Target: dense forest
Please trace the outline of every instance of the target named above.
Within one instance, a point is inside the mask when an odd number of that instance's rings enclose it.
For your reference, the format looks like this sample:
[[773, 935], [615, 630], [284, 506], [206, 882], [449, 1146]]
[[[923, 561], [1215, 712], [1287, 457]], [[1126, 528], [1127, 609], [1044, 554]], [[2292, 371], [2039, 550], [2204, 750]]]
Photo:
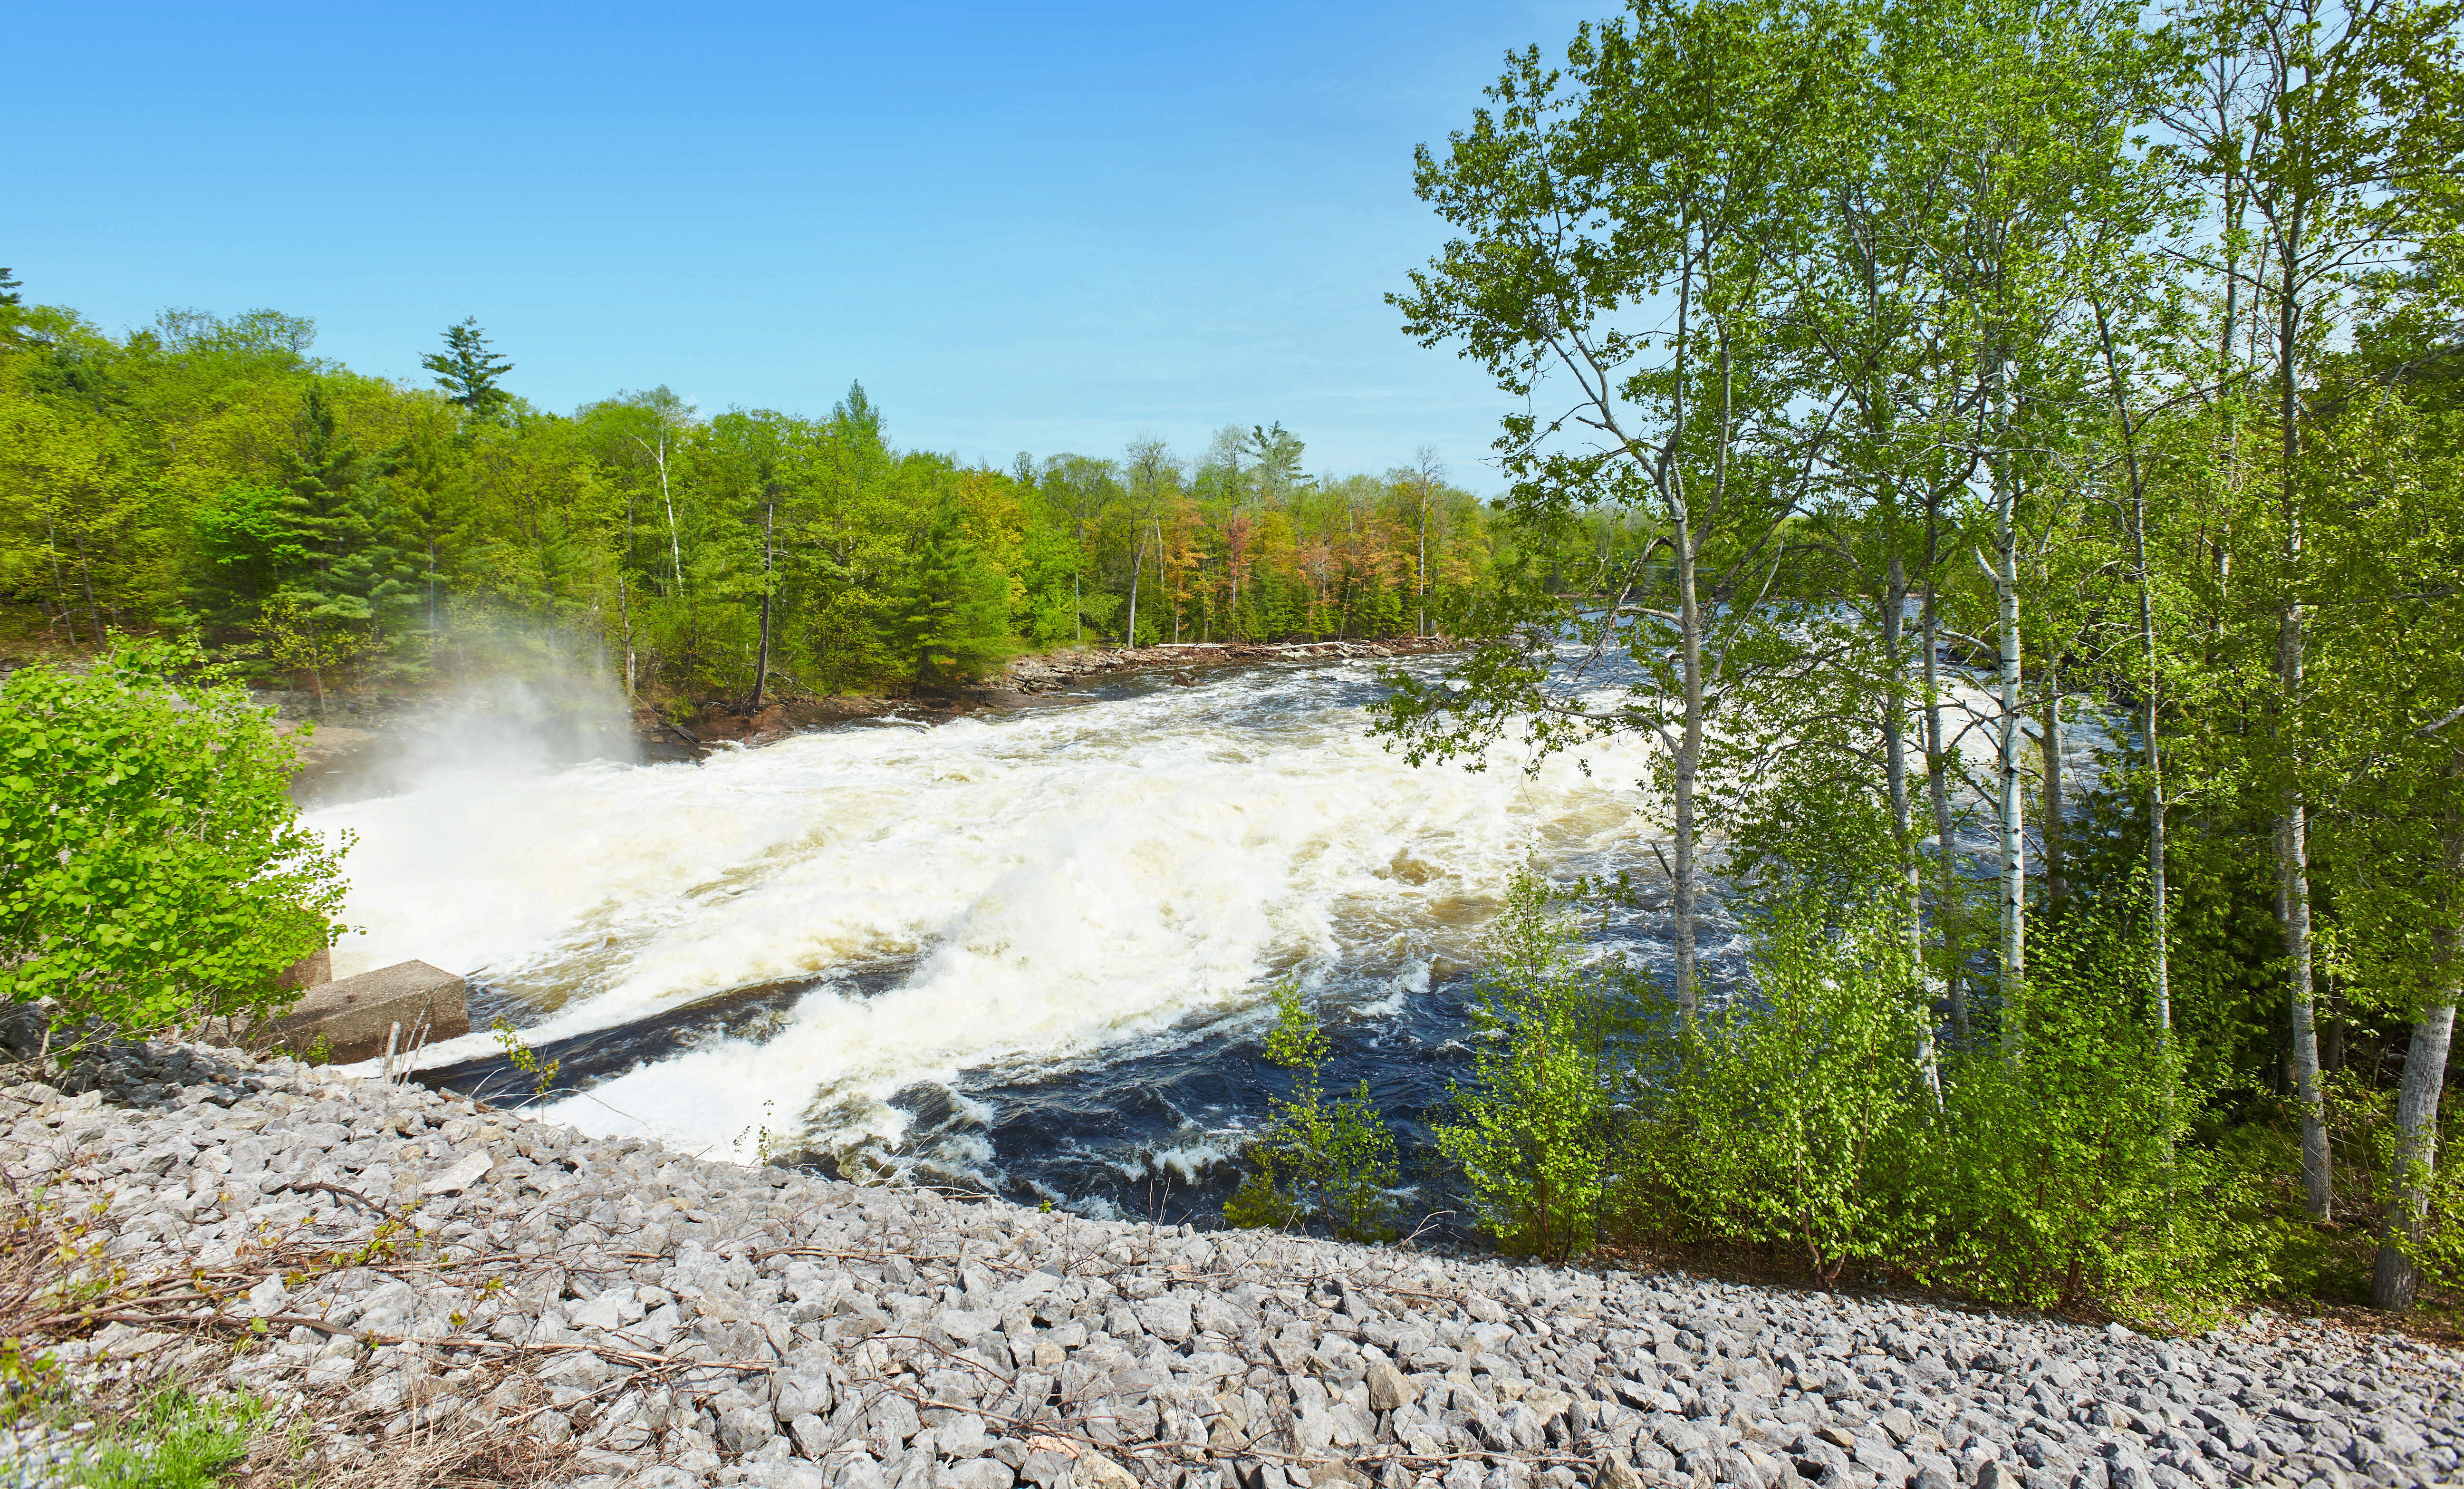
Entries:
[[[1400, 677], [1380, 726], [1421, 760], [1513, 742], [1547, 752], [1626, 732], [1659, 741], [1662, 881], [1625, 888], [1666, 912], [1675, 955], [1650, 986], [1668, 1012], [1638, 1045], [1530, 907], [1502, 933], [1496, 1027], [1521, 1033], [1483, 1075], [1495, 1099], [1455, 1142], [1475, 1206], [1500, 1235], [1550, 1253], [1616, 1233], [1793, 1256], [1825, 1278], [1853, 1263], [2036, 1303], [2287, 1289], [2405, 1306], [2428, 1275], [2464, 1281], [2464, 1189], [2436, 1164], [2464, 926], [2464, 86], [2453, 4], [2047, 6], [2010, 0], [1647, 0], [1579, 33], [1559, 62], [1521, 52], [1466, 128], [1419, 157], [1418, 185], [1454, 237], [1394, 300], [1416, 337], [1481, 363], [1508, 397], [1497, 584], [1448, 608], [1447, 629], [1475, 644], [1443, 681]], [[1697, 945], [1714, 879], [1755, 944], [1750, 997], [1709, 987]]]
[[637, 698], [751, 700], [763, 685], [817, 693], [953, 685], [1022, 650], [1085, 641], [1206, 641], [1408, 633], [1427, 627], [1433, 595], [1481, 576], [1488, 564], [1481, 507], [1426, 453], [1384, 476], [1315, 477], [1303, 471], [1304, 442], [1280, 425], [1223, 430], [1196, 459], [1142, 439], [1118, 457], [1022, 456], [1004, 472], [892, 445], [883, 411], [856, 386], [822, 418], [746, 409], [706, 416], [665, 388], [617, 394], [563, 415], [539, 410], [506, 389], [511, 365], [473, 322], [451, 327], [426, 362], [434, 386], [409, 386], [355, 373], [312, 355], [314, 322], [266, 310], [229, 318], [177, 311], [117, 337], [66, 308], [36, 305], [0, 272], [0, 594], [51, 644], [91, 647], [108, 631], [197, 630], [216, 652], [299, 685], [400, 686], [534, 652], [601, 660]]

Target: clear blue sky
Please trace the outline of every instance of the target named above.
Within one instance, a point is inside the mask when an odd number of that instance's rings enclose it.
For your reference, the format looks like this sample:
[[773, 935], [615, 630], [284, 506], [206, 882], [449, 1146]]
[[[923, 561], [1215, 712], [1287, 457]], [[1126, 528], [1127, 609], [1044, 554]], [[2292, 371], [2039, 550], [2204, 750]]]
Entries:
[[1510, 46], [1559, 50], [1592, 4], [1375, 0], [1352, 6], [743, 6], [708, 13], [678, 6], [15, 6], [9, 26], [11, 142], [0, 171], [0, 254], [37, 301], [73, 304], [117, 331], [171, 305], [227, 312], [269, 306], [317, 321], [319, 351], [366, 372], [409, 378], [444, 324], [474, 314], [517, 366], [508, 386], [549, 409], [664, 382], [713, 412], [737, 405], [823, 413], [855, 377], [884, 408], [897, 442], [1005, 464], [1015, 452], [1109, 454], [1144, 432], [1194, 453], [1216, 426], [1281, 420], [1308, 441], [1310, 470], [1380, 469], [1431, 443], [1476, 491], [1499, 485], [1484, 459], [1503, 402], [1476, 368], [1410, 343], [1382, 299], [1441, 242], [1440, 224], [1410, 192], [1411, 147], [1463, 124]]

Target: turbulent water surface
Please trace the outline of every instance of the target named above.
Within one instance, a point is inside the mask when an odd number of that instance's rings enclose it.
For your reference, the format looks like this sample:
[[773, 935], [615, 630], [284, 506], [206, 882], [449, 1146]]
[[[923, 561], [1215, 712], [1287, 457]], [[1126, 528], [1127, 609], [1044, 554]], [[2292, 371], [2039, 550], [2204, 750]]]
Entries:
[[[1616, 744], [1528, 772], [1504, 749], [1485, 771], [1410, 766], [1364, 735], [1374, 673], [1349, 662], [1220, 671], [1190, 686], [1145, 678], [1034, 709], [928, 727], [891, 721], [843, 727], [689, 764], [467, 768], [431, 774], [407, 790], [317, 810], [313, 825], [356, 833], [343, 970], [414, 957], [474, 974], [474, 1022], [504, 1015], [561, 1068], [552, 1114], [596, 1133], [643, 1132], [715, 1155], [798, 1152], [850, 1172], [903, 1168], [919, 1178], [1140, 1214], [1206, 1214], [1233, 1178], [1226, 1161], [1280, 1079], [1256, 1058], [1274, 984], [1295, 976], [1313, 993], [1337, 1045], [1331, 1082], [1363, 1079], [1410, 1136], [1461, 1064], [1465, 966], [1511, 872], [1529, 861], [1553, 877], [1651, 863], [1639, 744]], [[429, 1079], [519, 1093], [483, 1033], [428, 1052]], [[1645, 912], [1622, 932], [1632, 955], [1656, 959], [1660, 917]]]

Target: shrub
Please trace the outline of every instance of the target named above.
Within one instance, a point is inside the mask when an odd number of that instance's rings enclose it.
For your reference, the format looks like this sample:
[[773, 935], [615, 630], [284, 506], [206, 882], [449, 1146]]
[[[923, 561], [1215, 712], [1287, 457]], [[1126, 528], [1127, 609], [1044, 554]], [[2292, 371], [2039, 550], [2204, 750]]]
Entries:
[[2266, 1281], [2255, 1232], [2234, 1217], [2244, 1197], [2232, 1168], [2188, 1140], [2210, 1089], [2191, 1075], [2184, 1040], [2162, 1033], [2148, 1015], [2150, 960], [2145, 945], [2107, 925], [2074, 920], [2035, 940], [2024, 994], [2005, 1010], [2006, 1052], [1971, 1051], [1950, 1080], [1936, 1140], [1910, 1202], [1930, 1231], [1909, 1269], [1988, 1301], [2038, 1307], [2089, 1301], [2167, 1323], [2193, 1320], [2223, 1300]]
[[295, 752], [240, 689], [208, 669], [193, 646], [122, 640], [84, 672], [26, 668], [0, 690], [0, 992], [17, 1003], [52, 999], [54, 1028], [92, 1021], [132, 1036], [217, 1016], [259, 1017], [287, 1008], [298, 995], [275, 982], [288, 966], [332, 943], [343, 887], [338, 862], [348, 843], [331, 846], [299, 827], [287, 782]]
[[1557, 1262], [1593, 1245], [1621, 1127], [1618, 1099], [1628, 1080], [1617, 1035], [1630, 1024], [1631, 986], [1621, 966], [1583, 965], [1576, 960], [1577, 927], [1573, 916], [1551, 909], [1550, 885], [1528, 872], [1517, 876], [1484, 943], [1484, 967], [1472, 1017], [1479, 1037], [1472, 1082], [1453, 1089], [1454, 1119], [1435, 1127], [1438, 1149], [1462, 1170], [1478, 1223], [1508, 1250]]
[[1817, 1277], [1833, 1281], [1846, 1264], [1892, 1255], [1907, 1228], [1903, 1189], [1909, 1165], [1922, 1158], [1925, 1036], [1917, 967], [1886, 906], [1833, 923], [1804, 902], [1775, 906], [1757, 932], [1749, 962], [1756, 997], [1705, 1017], [1690, 1042], [1680, 1030], [1666, 1075], [1639, 1098], [1635, 1196], [1660, 1200], [1661, 1226], [1697, 1240], [1745, 1241], [1801, 1250]]
[[1275, 989], [1278, 1018], [1265, 1044], [1265, 1058], [1296, 1073], [1291, 1098], [1269, 1098], [1270, 1123], [1245, 1150], [1253, 1167], [1223, 1210], [1227, 1223], [1244, 1229], [1287, 1229], [1317, 1220], [1347, 1241], [1379, 1240], [1392, 1236], [1395, 1206], [1390, 1192], [1401, 1182], [1393, 1137], [1377, 1116], [1363, 1080], [1351, 1098], [1326, 1099], [1319, 1075], [1329, 1053], [1327, 1039], [1293, 981]]

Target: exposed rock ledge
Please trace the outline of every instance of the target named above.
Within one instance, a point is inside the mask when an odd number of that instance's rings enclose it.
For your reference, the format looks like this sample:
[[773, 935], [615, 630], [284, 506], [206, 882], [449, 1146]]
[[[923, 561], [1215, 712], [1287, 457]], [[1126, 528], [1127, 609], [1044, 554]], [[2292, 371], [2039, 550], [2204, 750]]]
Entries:
[[1085, 647], [1019, 657], [1008, 664], [993, 693], [1033, 694], [1071, 686], [1094, 678], [1157, 671], [1192, 674], [1199, 668], [1326, 658], [1387, 658], [1449, 651], [1457, 644], [1452, 638], [1402, 636], [1372, 640], [1329, 640], [1270, 643], [1170, 643], [1133, 648], [1111, 646]]
[[[80, 1078], [82, 1097], [26, 1082], [0, 1094], [0, 1167], [57, 1217], [94, 1214], [106, 1263], [126, 1269], [110, 1325], [57, 1348], [87, 1384], [154, 1368], [222, 1368], [231, 1382], [289, 1402], [333, 1473], [451, 1439], [559, 1444], [553, 1477], [604, 1489], [745, 1483], [812, 1489], [1556, 1489], [1683, 1485], [2154, 1486], [2450, 1481], [2459, 1462], [2459, 1359], [2404, 1340], [2268, 1324], [2183, 1341], [1921, 1306], [1767, 1291], [1671, 1276], [1596, 1275], [1237, 1233], [1106, 1222], [699, 1160], [635, 1140], [604, 1141], [436, 1093], [345, 1080], [295, 1063], [162, 1044], [119, 1050]], [[251, 1337], [261, 1320], [263, 1343], [232, 1358], [217, 1341]]]

